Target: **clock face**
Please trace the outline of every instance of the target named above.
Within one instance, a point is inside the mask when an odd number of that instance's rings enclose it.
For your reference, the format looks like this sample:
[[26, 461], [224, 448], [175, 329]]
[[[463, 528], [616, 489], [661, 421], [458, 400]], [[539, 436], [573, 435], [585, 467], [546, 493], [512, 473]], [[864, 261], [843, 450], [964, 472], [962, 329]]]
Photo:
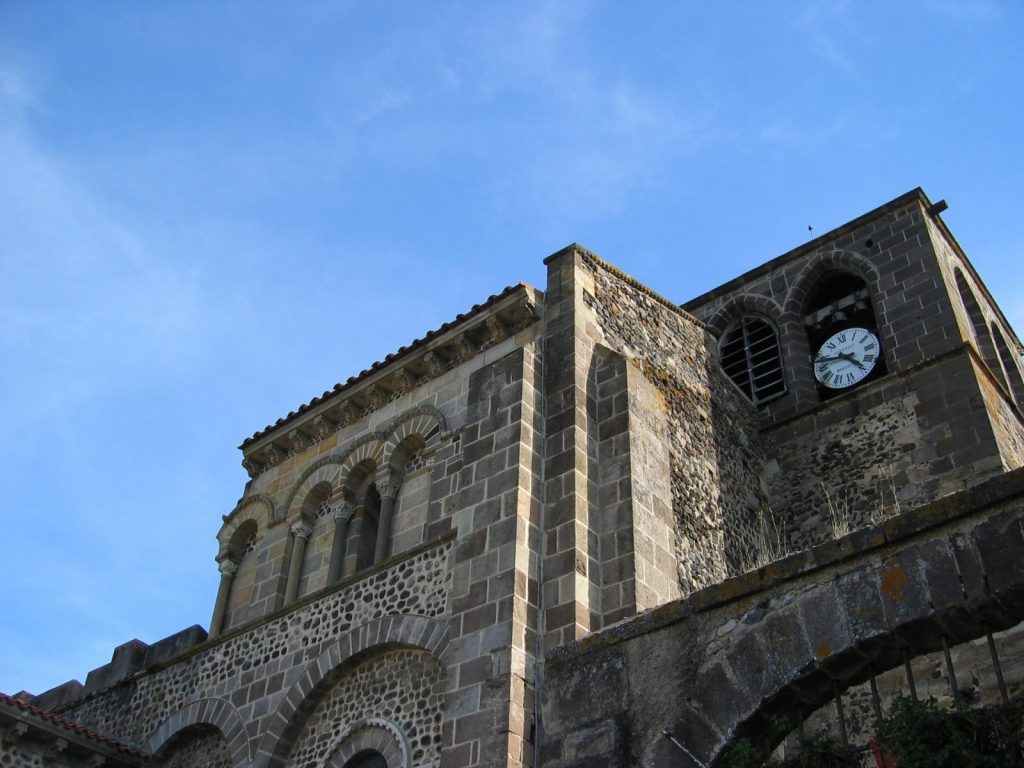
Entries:
[[823, 385], [831, 389], [841, 389], [853, 386], [868, 376], [875, 367], [880, 353], [880, 346], [878, 338], [872, 331], [858, 327], [844, 329], [834, 334], [822, 344], [814, 359], [814, 371], [816, 379]]

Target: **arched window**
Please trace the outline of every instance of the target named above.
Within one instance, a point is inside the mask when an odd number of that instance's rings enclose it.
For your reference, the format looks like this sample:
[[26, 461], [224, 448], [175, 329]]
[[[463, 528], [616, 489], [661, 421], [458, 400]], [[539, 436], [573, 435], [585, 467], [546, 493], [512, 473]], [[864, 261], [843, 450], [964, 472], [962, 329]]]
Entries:
[[349, 557], [355, 557], [353, 572], [358, 572], [373, 565], [375, 552], [381, 504], [381, 500], [375, 485], [370, 484], [363, 496], [361, 503], [357, 508], [353, 522], [353, 529], [349, 537], [353, 540], [349, 546]]
[[960, 297], [972, 325], [979, 353], [985, 363], [1004, 386], [1008, 385], [996, 353], [992, 335], [986, 324], [980, 305], [960, 269], [955, 269], [955, 280]]
[[992, 335], [1009, 384], [1013, 399], [1019, 404], [1024, 404], [1024, 383], [1017, 362], [1011, 352], [1000, 329], [993, 323], [991, 327]]
[[232, 538], [229, 551], [229, 559], [235, 563], [236, 569], [231, 582], [230, 592], [222, 625], [224, 629], [235, 627], [255, 617], [252, 606], [255, 601], [256, 576], [258, 565], [257, 540], [257, 524], [250, 520], [239, 526]]
[[334, 523], [330, 499], [333, 491], [331, 484], [327, 481], [316, 484], [309, 492], [302, 503], [302, 518], [310, 528], [310, 534], [306, 544], [298, 592], [298, 596], [310, 594], [326, 586], [329, 561], [333, 539]]
[[753, 316], [743, 316], [724, 333], [720, 342], [720, 353], [721, 363], [726, 374], [756, 405], [783, 395], [786, 390], [780, 345], [776, 329], [768, 320]]
[[[804, 322], [812, 355], [817, 360], [824, 344], [847, 329], [863, 329], [881, 338], [866, 282], [854, 274], [836, 270], [832, 270], [821, 276], [812, 289], [804, 306]], [[887, 372], [883, 350], [875, 349], [878, 345], [876, 340], [872, 340], [870, 354], [870, 374], [853, 378], [857, 384], [874, 379]], [[819, 386], [821, 397], [826, 398], [843, 392], [847, 387]], [[863, 370], [868, 358], [856, 366]]]

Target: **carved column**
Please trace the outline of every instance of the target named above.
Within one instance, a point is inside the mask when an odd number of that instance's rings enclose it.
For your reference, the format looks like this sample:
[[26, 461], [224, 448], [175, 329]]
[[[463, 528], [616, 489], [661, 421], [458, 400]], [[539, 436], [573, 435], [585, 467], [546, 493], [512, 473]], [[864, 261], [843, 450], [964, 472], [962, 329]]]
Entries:
[[349, 537], [357, 542], [356, 556], [353, 561], [352, 565], [346, 564], [343, 559], [342, 577], [352, 576], [358, 566], [359, 547], [362, 543], [362, 537], [366, 528], [366, 511], [365, 507], [366, 503], [365, 497], [360, 497], [355, 501], [353, 513], [354, 521]]
[[348, 524], [356, 508], [355, 503], [351, 501], [347, 501], [334, 508], [334, 532], [328, 572], [328, 584], [334, 584], [340, 581], [347, 547], [347, 532]]
[[313, 530], [302, 521], [291, 525], [291, 532], [293, 536], [293, 540], [284, 600], [285, 606], [296, 600], [307, 541]]
[[220, 634], [222, 629], [234, 576], [238, 569], [238, 564], [229, 557], [225, 557], [219, 561], [218, 566], [221, 576], [213, 614], [210, 624], [208, 636], [212, 638]]
[[374, 558], [374, 563], [378, 563], [390, 555], [390, 542], [394, 504], [397, 497], [400, 485], [394, 480], [389, 478], [375, 484], [381, 499], [381, 507], [379, 516]]

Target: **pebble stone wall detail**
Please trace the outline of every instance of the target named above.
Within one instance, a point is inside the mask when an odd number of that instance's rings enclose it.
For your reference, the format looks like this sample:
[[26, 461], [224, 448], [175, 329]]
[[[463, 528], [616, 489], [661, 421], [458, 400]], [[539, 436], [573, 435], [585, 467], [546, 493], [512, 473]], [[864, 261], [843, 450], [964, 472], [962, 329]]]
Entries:
[[388, 615], [414, 615], [436, 618], [444, 615], [449, 584], [448, 561], [452, 543], [446, 543], [420, 553], [276, 619], [258, 625], [167, 668], [136, 677], [127, 684], [106, 690], [62, 712], [63, 716], [131, 745], [144, 745], [155, 725], [199, 698], [221, 698], [231, 703], [254, 732], [261, 732], [260, 723], [274, 712], [283, 693], [302, 673], [309, 660], [346, 631]]
[[218, 731], [211, 729], [203, 729], [194, 734], [186, 732], [173, 741], [168, 750], [166, 758], [158, 760], [156, 764], [162, 768], [234, 768], [234, 764], [223, 738]]
[[726, 377], [708, 351], [709, 337], [698, 322], [639, 287], [590, 254], [584, 254], [583, 263], [594, 276], [595, 295], [583, 295], [587, 304], [596, 314], [608, 343], [638, 365], [648, 380], [661, 392], [669, 409], [670, 466], [679, 578], [683, 595], [745, 570], [744, 556], [752, 547], [757, 534], [757, 514], [766, 501], [761, 486], [762, 461], [757, 440], [757, 413]]
[[412, 768], [439, 766], [442, 722], [444, 670], [428, 652], [404, 649], [379, 654], [345, 670], [340, 680], [329, 689], [304, 726], [294, 747], [288, 766], [323, 766], [358, 722], [368, 717], [382, 718], [394, 723], [408, 743]]
[[344, 768], [353, 757], [368, 750], [372, 750], [380, 754], [387, 764], [396, 768], [410, 768], [411, 764], [410, 750], [405, 737], [394, 723], [380, 718], [370, 718], [356, 724], [348, 735], [344, 737], [341, 744], [328, 762], [328, 768]]

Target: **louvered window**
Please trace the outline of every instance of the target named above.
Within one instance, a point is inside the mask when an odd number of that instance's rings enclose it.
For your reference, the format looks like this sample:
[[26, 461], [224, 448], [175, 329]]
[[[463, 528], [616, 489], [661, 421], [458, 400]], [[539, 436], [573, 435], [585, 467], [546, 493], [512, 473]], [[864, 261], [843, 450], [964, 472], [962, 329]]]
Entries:
[[777, 332], [769, 322], [755, 317], [743, 317], [723, 335], [720, 345], [721, 364], [726, 373], [756, 405], [784, 394], [786, 390], [782, 365], [782, 361]]

